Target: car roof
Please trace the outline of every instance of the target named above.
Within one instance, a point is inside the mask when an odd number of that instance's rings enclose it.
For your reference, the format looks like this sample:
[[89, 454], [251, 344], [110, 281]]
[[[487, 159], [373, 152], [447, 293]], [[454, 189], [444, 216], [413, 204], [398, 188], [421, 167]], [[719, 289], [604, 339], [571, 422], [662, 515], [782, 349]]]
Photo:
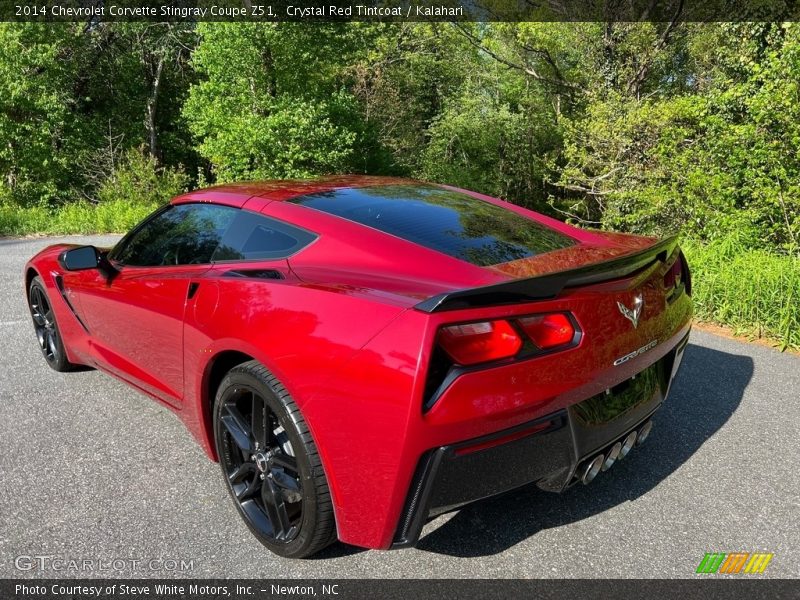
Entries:
[[422, 182], [406, 178], [357, 175], [338, 175], [307, 179], [298, 179], [255, 181], [226, 184], [199, 189], [177, 197], [172, 200], [172, 204], [180, 204], [194, 202], [211, 202], [235, 206], [240, 208], [250, 199], [254, 197], [262, 198], [268, 201], [282, 201], [306, 195], [320, 193], [337, 189], [390, 185], [417, 184]]

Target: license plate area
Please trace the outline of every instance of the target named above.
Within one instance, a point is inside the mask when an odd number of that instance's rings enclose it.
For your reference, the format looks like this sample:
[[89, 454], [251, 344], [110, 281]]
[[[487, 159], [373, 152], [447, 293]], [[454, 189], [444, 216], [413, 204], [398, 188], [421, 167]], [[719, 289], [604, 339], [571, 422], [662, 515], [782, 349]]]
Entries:
[[583, 426], [593, 426], [602, 425], [610, 422], [642, 403], [650, 400], [655, 392], [659, 390], [660, 380], [657, 364], [654, 364], [631, 378], [617, 385], [574, 406], [575, 416]]
[[663, 359], [630, 378], [601, 393], [570, 407], [568, 412], [576, 448], [576, 458], [581, 458], [626, 432], [654, 411], [663, 400], [663, 391], [665, 387]]

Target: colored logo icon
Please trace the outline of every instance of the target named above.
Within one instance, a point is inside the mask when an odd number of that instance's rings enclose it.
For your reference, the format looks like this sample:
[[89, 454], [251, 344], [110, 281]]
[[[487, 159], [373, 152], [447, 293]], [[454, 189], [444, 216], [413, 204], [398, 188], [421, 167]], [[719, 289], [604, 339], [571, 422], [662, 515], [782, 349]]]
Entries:
[[763, 573], [774, 556], [774, 553], [755, 553], [739, 552], [737, 553], [706, 553], [704, 557], [696, 569], [696, 573], [710, 574], [713, 573], [736, 574], [744, 573], [747, 574], [758, 574]]

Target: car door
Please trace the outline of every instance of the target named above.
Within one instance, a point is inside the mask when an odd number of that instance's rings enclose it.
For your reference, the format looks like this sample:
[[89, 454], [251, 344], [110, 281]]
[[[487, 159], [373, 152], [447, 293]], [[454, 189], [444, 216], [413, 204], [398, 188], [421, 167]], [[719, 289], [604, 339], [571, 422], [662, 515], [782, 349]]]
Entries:
[[[230, 331], [240, 331], [243, 323], [257, 322], [256, 316], [261, 317], [269, 324], [270, 332], [283, 331], [301, 347], [305, 338], [301, 335], [291, 336], [291, 330], [297, 323], [287, 312], [276, 308], [275, 296], [286, 294], [298, 280], [290, 268], [287, 259], [318, 239], [316, 234], [262, 214], [249, 211], [245, 208], [239, 212], [212, 257], [213, 267], [197, 284], [196, 292], [187, 307], [184, 329], [185, 381], [199, 381], [205, 364], [195, 358], [216, 339], [230, 335]], [[299, 347], [296, 355], [303, 356], [303, 350]]]
[[100, 365], [120, 377], [171, 404], [179, 404], [183, 396], [183, 325], [185, 308], [197, 279], [211, 268], [211, 258], [225, 233], [239, 211], [235, 208], [210, 204], [182, 204], [168, 207], [155, 214], [123, 239], [109, 254], [108, 258], [114, 272], [109, 276], [97, 271], [72, 287], [79, 298], [81, 309], [87, 321], [93, 355]]

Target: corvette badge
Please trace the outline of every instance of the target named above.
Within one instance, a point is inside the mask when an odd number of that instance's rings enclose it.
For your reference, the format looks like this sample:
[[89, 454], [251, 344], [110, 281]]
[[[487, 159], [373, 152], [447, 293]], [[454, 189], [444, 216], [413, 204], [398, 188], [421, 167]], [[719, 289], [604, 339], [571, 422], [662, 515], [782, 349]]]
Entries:
[[644, 303], [643, 296], [640, 294], [634, 297], [633, 307], [630, 309], [618, 300], [617, 305], [622, 315], [629, 320], [630, 320], [634, 328], [637, 328], [639, 319], [643, 308]]

